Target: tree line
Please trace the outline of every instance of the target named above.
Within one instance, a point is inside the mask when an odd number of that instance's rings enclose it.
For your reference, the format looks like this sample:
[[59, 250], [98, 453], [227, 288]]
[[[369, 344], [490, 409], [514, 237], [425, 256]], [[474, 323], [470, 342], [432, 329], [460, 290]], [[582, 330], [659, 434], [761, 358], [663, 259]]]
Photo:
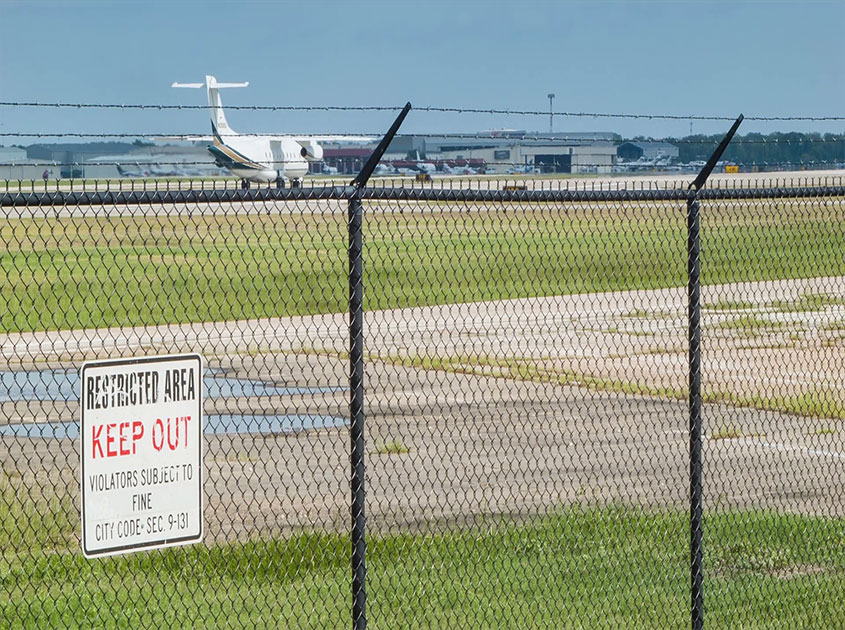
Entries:
[[[736, 136], [726, 150], [722, 159], [744, 165], [800, 165], [845, 163], [845, 134], [788, 132], [777, 132], [769, 134], [751, 133]], [[705, 135], [699, 134], [678, 138], [669, 137], [658, 140], [673, 144], [679, 148], [679, 162], [686, 162], [707, 159], [723, 137], [723, 134]], [[630, 141], [654, 141], [643, 137], [637, 137]]]

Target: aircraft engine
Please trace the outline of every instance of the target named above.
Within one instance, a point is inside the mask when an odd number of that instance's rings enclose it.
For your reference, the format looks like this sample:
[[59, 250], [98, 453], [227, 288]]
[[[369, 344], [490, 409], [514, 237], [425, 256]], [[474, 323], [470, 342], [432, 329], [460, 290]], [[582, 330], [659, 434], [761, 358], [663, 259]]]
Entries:
[[323, 149], [317, 142], [305, 142], [301, 143], [302, 149], [301, 147], [300, 155], [310, 161], [320, 161], [323, 157]]

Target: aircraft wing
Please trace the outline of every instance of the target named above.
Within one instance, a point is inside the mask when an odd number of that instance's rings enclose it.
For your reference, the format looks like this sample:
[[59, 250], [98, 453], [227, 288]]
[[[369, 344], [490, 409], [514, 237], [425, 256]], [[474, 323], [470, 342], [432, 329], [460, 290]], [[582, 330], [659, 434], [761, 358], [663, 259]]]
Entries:
[[[299, 142], [337, 142], [341, 141], [358, 142], [368, 142], [379, 139], [377, 137], [369, 136], [333, 135], [315, 135], [303, 136], [281, 135], [257, 134], [258, 137], [274, 141], [279, 141], [287, 139]], [[200, 136], [194, 135], [174, 135], [172, 136], [160, 136], [153, 139], [163, 141], [168, 140], [191, 141], [213, 141], [215, 137], [204, 135]], [[251, 134], [239, 134], [246, 136]], [[223, 134], [224, 139], [227, 136]]]
[[186, 135], [175, 135], [171, 136], [161, 136], [153, 138], [154, 140], [159, 141], [166, 141], [170, 140], [183, 141], [212, 141], [214, 140], [213, 136], [207, 135], [198, 136]]
[[284, 138], [291, 139], [298, 142], [338, 142], [342, 141], [357, 142], [368, 142], [379, 139], [377, 137], [367, 136], [333, 135], [309, 135], [307, 136], [269, 136], [271, 139], [280, 140]]

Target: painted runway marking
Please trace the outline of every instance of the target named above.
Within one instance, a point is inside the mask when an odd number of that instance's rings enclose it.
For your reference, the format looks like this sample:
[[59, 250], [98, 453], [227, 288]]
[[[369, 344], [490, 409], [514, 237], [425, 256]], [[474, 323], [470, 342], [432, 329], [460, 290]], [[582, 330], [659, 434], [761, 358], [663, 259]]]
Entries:
[[810, 456], [826, 457], [836, 459], [845, 459], [845, 453], [841, 452], [803, 447], [786, 444], [770, 442], [754, 438], [744, 438], [736, 440], [736, 443], [740, 443], [755, 446], [759, 446], [771, 450], [785, 452], [792, 452]]

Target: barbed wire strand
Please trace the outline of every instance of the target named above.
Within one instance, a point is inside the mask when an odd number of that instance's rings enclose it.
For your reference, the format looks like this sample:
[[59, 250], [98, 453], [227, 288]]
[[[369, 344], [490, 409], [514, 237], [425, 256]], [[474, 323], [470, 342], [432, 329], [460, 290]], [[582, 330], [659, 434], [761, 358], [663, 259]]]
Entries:
[[[416, 138], [427, 139], [500, 141], [507, 140], [514, 142], [572, 142], [584, 143], [588, 142], [612, 144], [620, 142], [606, 137], [558, 136], [537, 136], [533, 135], [517, 136], [494, 136], [476, 133], [449, 133], [441, 134], [418, 133], [414, 134], [396, 134], [395, 138]], [[95, 133], [73, 132], [0, 132], [0, 138], [78, 138], [82, 139], [115, 138], [150, 138], [165, 141], [192, 142], [199, 138], [211, 137], [204, 133], [188, 134], [146, 133]], [[732, 142], [730, 146], [748, 144], [835, 144], [845, 142], [845, 134], [832, 134], [834, 137], [768, 138], [745, 138], [738, 135]], [[334, 136], [340, 140], [347, 138], [356, 139], [364, 136], [371, 137], [375, 140], [381, 137], [378, 133], [289, 134], [282, 133], [239, 133], [235, 134], [218, 134], [223, 138], [250, 137], [263, 138], [302, 138], [310, 136]], [[656, 140], [623, 140], [622, 142], [658, 142], [676, 145], [690, 144], [709, 145], [716, 143], [719, 139], [703, 137], [699, 139], [685, 137]], [[332, 144], [323, 140], [322, 144]]]
[[[418, 106], [413, 109], [417, 112], [534, 116], [629, 119], [647, 120], [720, 121], [734, 121], [736, 116], [681, 114], [645, 114], [602, 112], [590, 112], [526, 110], [485, 108], [469, 108], [438, 106]], [[0, 102], [2, 107], [38, 107], [43, 108], [110, 109], [169, 110], [191, 110], [208, 109], [209, 105], [151, 104], [113, 104], [22, 101], [12, 102]], [[388, 106], [307, 106], [287, 105], [283, 106], [271, 105], [226, 105], [225, 109], [234, 110], [259, 111], [400, 111], [404, 105]], [[781, 115], [763, 116], [748, 115], [743, 118], [747, 121], [762, 121], [766, 122], [789, 121], [820, 122], [845, 121], [845, 116], [785, 116]]]

